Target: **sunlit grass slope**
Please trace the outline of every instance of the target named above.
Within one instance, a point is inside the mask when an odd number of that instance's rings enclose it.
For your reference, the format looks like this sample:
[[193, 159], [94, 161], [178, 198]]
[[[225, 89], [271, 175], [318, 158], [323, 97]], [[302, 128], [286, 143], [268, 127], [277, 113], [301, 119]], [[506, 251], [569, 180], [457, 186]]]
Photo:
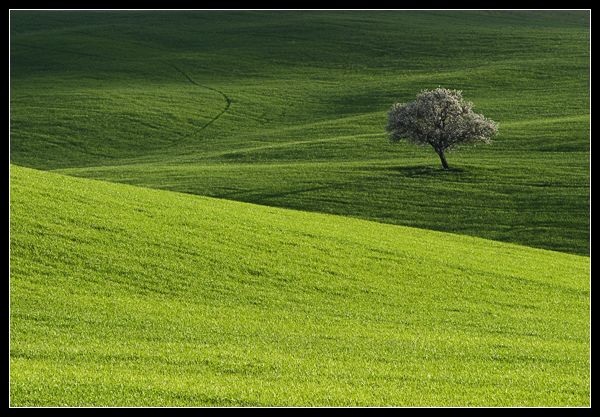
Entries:
[[[16, 164], [74, 175], [275, 206], [338, 214], [391, 223], [452, 232], [579, 254], [589, 254], [589, 13], [585, 12], [168, 12], [35, 12], [11, 11], [11, 161]], [[468, 149], [448, 156], [455, 171], [442, 173], [432, 150], [389, 144], [384, 133], [387, 110], [393, 102], [410, 100], [422, 89], [440, 86], [461, 89], [478, 111], [500, 123], [500, 134], [493, 146]]]
[[77, 178], [11, 166], [11, 319], [10, 400], [12, 405], [589, 405], [589, 258], [468, 237], [323, 214], [302, 212]]

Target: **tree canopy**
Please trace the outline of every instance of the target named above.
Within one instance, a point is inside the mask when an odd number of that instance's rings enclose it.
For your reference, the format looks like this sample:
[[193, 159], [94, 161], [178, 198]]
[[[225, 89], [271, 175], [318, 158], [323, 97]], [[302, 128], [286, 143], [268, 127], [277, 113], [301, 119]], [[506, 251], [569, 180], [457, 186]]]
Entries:
[[445, 170], [449, 168], [445, 157], [445, 152], [453, 149], [459, 145], [478, 143], [491, 143], [491, 138], [497, 134], [498, 128], [496, 123], [482, 115], [474, 112], [472, 108], [472, 103], [464, 100], [461, 91], [442, 88], [431, 90], [424, 90], [417, 97], [415, 101], [403, 104], [399, 103], [394, 104], [388, 114], [388, 123], [386, 129], [390, 135], [390, 141], [396, 142], [404, 139], [417, 145], [431, 145], [439, 156]]

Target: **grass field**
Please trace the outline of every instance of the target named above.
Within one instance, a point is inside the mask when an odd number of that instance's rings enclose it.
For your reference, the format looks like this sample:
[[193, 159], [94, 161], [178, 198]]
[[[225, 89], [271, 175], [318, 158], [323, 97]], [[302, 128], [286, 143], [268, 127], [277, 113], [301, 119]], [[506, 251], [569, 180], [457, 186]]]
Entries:
[[[288, 13], [31, 13], [19, 12], [12, 15], [12, 120], [11, 159], [15, 164], [76, 175], [268, 205], [339, 214], [392, 223], [472, 235], [579, 254], [589, 253], [589, 34], [587, 13], [414, 13], [326, 13], [322, 12]], [[412, 99], [421, 89], [439, 85], [460, 89], [485, 114], [500, 123], [500, 135], [493, 146], [470, 149], [449, 156], [450, 164], [461, 171], [448, 174], [440, 171], [434, 151], [388, 143], [384, 130], [387, 110], [393, 102]]]
[[[10, 157], [11, 163], [11, 405], [590, 405], [589, 242], [590, 210], [590, 33], [588, 12], [47, 12], [11, 11]], [[391, 103], [412, 100], [421, 89], [440, 86], [462, 90], [475, 108], [501, 125], [495, 144], [464, 149], [447, 155], [452, 171], [443, 171], [433, 150], [388, 142], [384, 129]]]
[[328, 215], [300, 212], [81, 179], [15, 167], [11, 171], [11, 315], [11, 402], [15, 405], [579, 405], [589, 404], [589, 258], [474, 238]]

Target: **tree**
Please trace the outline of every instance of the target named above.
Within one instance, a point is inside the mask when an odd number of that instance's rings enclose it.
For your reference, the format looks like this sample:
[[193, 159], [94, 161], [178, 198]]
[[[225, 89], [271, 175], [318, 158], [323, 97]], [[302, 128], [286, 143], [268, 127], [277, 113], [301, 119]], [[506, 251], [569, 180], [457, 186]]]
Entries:
[[473, 112], [471, 103], [464, 100], [461, 91], [438, 88], [434, 90], [424, 90], [417, 96], [415, 101], [403, 104], [399, 103], [394, 104], [388, 114], [388, 123], [386, 129], [389, 133], [391, 142], [397, 142], [404, 139], [411, 143], [422, 146], [431, 145], [439, 157], [444, 169], [450, 169], [444, 154], [461, 144], [491, 143], [491, 138], [497, 134], [498, 128], [496, 123], [480, 114]]

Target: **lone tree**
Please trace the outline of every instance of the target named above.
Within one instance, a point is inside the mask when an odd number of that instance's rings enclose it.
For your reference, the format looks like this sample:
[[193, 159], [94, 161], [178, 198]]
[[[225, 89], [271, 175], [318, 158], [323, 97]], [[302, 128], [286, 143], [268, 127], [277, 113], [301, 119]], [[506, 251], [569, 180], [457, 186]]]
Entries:
[[444, 169], [450, 169], [444, 153], [462, 144], [485, 143], [491, 143], [491, 138], [497, 133], [498, 128], [496, 123], [480, 114], [473, 112], [471, 103], [464, 100], [461, 91], [438, 88], [434, 90], [424, 90], [417, 97], [415, 101], [404, 104], [398, 103], [394, 104], [388, 114], [388, 123], [386, 129], [389, 133], [391, 142], [397, 142], [404, 139], [411, 143], [422, 146], [431, 145], [439, 156]]

